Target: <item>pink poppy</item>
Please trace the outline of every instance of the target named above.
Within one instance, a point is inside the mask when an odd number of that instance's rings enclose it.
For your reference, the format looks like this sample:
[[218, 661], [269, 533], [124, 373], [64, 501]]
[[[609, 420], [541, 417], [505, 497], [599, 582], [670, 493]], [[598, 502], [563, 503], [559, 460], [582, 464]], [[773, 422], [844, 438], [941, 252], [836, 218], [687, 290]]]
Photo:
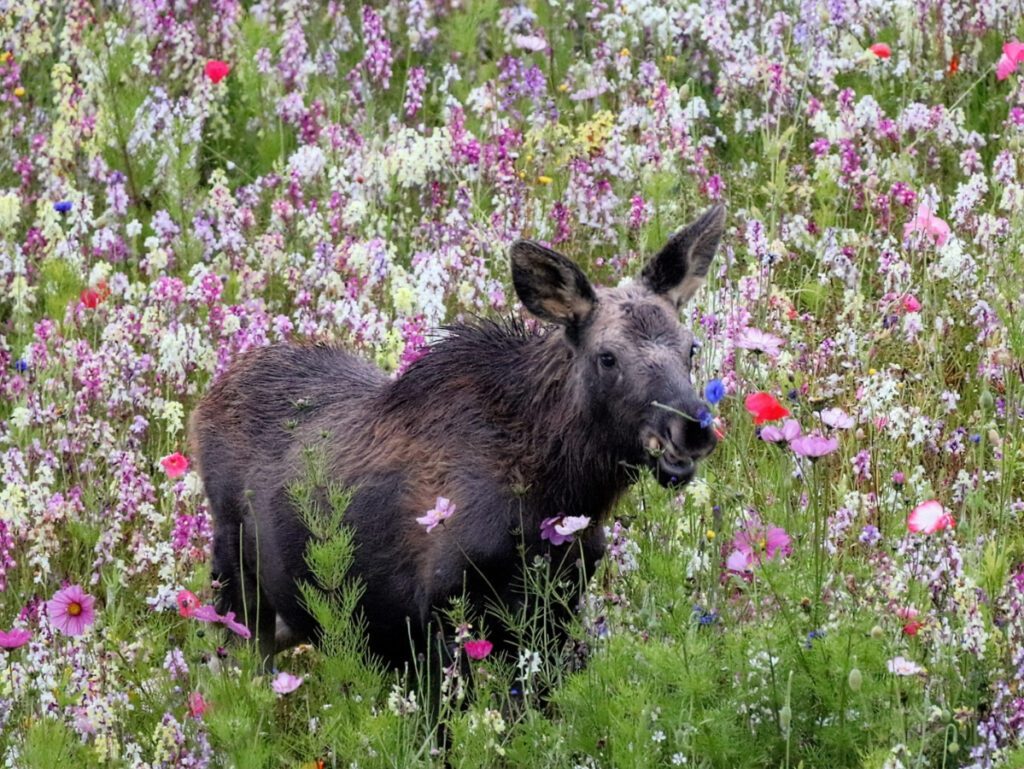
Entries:
[[189, 465], [188, 458], [177, 452], [161, 459], [160, 463], [169, 478], [173, 479], [182, 476], [188, 469]]
[[20, 629], [13, 629], [9, 631], [0, 631], [0, 648], [11, 650], [19, 648], [27, 643], [31, 638], [31, 631]]
[[426, 532], [429, 533], [436, 527], [449, 518], [455, 513], [456, 507], [448, 498], [442, 497], [437, 497], [435, 501], [435, 507], [430, 510], [423, 516], [415, 518], [416, 522], [426, 527]]
[[95, 619], [94, 606], [95, 598], [85, 593], [79, 585], [72, 585], [58, 591], [46, 604], [48, 616], [52, 624], [60, 631], [71, 636], [78, 636], [84, 633], [93, 623]]
[[904, 232], [905, 239], [915, 232], [921, 232], [931, 238], [936, 246], [941, 247], [948, 241], [951, 232], [949, 225], [930, 210], [926, 202], [922, 202], [919, 206], [915, 217], [905, 225]]
[[280, 695], [286, 695], [296, 690], [303, 682], [303, 677], [281, 671], [272, 681], [271, 686], [274, 692]]
[[931, 534], [947, 528], [955, 528], [955, 520], [951, 514], [947, 513], [942, 505], [938, 500], [933, 499], [924, 502], [915, 507], [908, 516], [907, 526], [909, 532]]
[[1016, 70], [1017, 65], [1024, 61], [1024, 44], [1017, 41], [1013, 41], [1005, 44], [1003, 47], [1003, 53], [998, 62], [996, 70], [997, 79], [1001, 81], [1005, 79]]
[[193, 616], [197, 608], [200, 608], [200, 602], [197, 596], [190, 591], [183, 589], [177, 595], [177, 602], [180, 616], [188, 618]]
[[205, 66], [205, 74], [212, 83], [217, 84], [229, 74], [231, 68], [229, 63], [219, 60], [208, 60]]
[[478, 640], [467, 641], [464, 645], [465, 650], [468, 657], [473, 660], [481, 660], [487, 657], [491, 652], [493, 648], [493, 643], [487, 640], [482, 639]]
[[891, 50], [890, 46], [881, 42], [870, 45], [868, 50], [879, 59], [887, 59], [891, 57]]
[[817, 433], [813, 434], [802, 436], [790, 442], [789, 446], [797, 455], [814, 459], [822, 457], [832, 453], [838, 449], [839, 441], [836, 437], [826, 438]]
[[192, 718], [200, 720], [208, 708], [208, 705], [200, 692], [194, 691], [190, 693], [188, 698], [189, 712]]

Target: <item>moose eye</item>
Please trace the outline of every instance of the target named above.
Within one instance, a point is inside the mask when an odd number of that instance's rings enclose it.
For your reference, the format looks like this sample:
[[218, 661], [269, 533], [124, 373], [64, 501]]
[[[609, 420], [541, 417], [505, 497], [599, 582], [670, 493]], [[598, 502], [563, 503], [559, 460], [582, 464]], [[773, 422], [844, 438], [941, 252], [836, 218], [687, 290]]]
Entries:
[[691, 359], [692, 359], [702, 346], [700, 342], [694, 339], [691, 346], [689, 355]]
[[599, 355], [599, 360], [602, 367], [608, 369], [613, 368], [616, 364], [616, 357], [611, 352], [604, 352]]

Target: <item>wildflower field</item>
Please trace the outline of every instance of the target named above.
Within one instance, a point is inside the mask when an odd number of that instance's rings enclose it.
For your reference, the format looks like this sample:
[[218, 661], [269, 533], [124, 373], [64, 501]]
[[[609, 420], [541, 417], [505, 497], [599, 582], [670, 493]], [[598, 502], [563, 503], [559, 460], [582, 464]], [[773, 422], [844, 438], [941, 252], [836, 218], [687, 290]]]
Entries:
[[[868, 767], [1024, 767], [1024, 44], [1022, 0], [642, 0], [314, 2], [24, 0], [0, 6], [0, 764], [6, 767]], [[519, 237], [541, 241], [572, 257], [600, 285], [630, 281], [671, 232], [717, 202], [728, 208], [727, 230], [707, 284], [683, 312], [702, 343], [693, 374], [723, 437], [691, 485], [667, 491], [646, 473], [607, 520], [609, 548], [566, 647], [525, 626], [518, 658], [492, 655], [485, 628], [456, 601], [461, 660], [433, 679], [384, 671], [364, 658], [349, 585], [325, 611], [335, 643], [283, 652], [267, 674], [236, 618], [212, 610], [210, 515], [187, 439], [188, 415], [210, 384], [245, 350], [281, 340], [328, 339], [360, 352], [396, 376], [431, 348], [441, 325], [463, 317], [521, 315], [510, 281], [508, 246]], [[599, 523], [566, 519], [550, 537], [570, 547], [575, 528]], [[440, 499], [425, 526], [460, 514]], [[341, 540], [333, 566], [343, 565], [352, 543]]]

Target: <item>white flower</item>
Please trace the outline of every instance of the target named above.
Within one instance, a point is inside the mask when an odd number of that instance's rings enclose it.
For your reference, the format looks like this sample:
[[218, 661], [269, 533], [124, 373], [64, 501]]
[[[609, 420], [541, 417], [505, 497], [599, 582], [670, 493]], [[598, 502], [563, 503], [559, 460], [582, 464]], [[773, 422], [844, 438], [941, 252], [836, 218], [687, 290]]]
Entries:
[[901, 656], [897, 656], [887, 662], [887, 667], [890, 673], [900, 676], [911, 676], [925, 672], [925, 669], [916, 663]]
[[554, 525], [555, 532], [563, 536], [570, 536], [587, 527], [590, 523], [591, 519], [587, 516], [568, 516], [562, 518], [560, 523]]
[[297, 150], [288, 158], [288, 171], [297, 176], [304, 182], [308, 183], [320, 175], [327, 163], [326, 155], [320, 148], [312, 145], [304, 145]]

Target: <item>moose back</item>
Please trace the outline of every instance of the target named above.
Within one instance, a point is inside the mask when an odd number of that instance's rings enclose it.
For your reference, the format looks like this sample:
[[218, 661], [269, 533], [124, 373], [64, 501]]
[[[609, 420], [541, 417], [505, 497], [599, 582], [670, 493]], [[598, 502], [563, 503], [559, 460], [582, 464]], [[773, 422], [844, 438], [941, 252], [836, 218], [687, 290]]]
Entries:
[[[675, 234], [645, 266], [638, 280], [615, 288], [596, 288], [571, 260], [534, 242], [518, 241], [511, 248], [512, 276], [518, 298], [533, 315], [551, 325], [529, 332], [521, 324], [484, 321], [455, 326], [402, 376], [391, 380], [370, 362], [327, 345], [276, 344], [246, 353], [216, 381], [192, 415], [191, 438], [214, 520], [213, 578], [220, 583], [219, 610], [234, 610], [249, 626], [265, 659], [290, 644], [317, 638], [318, 627], [302, 604], [298, 584], [312, 578], [304, 557], [309, 534], [288, 496], [288, 486], [304, 471], [303, 449], [325, 435], [328, 473], [353, 492], [345, 517], [356, 544], [352, 572], [366, 588], [361, 603], [370, 651], [392, 665], [402, 665], [424, 646], [428, 626], [453, 597], [465, 595], [480, 612], [496, 603], [513, 608], [525, 599], [521, 564], [543, 554], [558, 568], [581, 569], [584, 581], [604, 553], [603, 524], [615, 502], [646, 465], [665, 486], [687, 483], [715, 442], [705, 406], [689, 377], [694, 336], [679, 323], [679, 311], [704, 281], [724, 228], [724, 209], [718, 205]], [[579, 515], [591, 519], [571, 544], [541, 537], [543, 522]], [[456, 512], [430, 531], [418, 521], [441, 497], [449, 499]], [[497, 647], [509, 644], [508, 633], [489, 621]]]

